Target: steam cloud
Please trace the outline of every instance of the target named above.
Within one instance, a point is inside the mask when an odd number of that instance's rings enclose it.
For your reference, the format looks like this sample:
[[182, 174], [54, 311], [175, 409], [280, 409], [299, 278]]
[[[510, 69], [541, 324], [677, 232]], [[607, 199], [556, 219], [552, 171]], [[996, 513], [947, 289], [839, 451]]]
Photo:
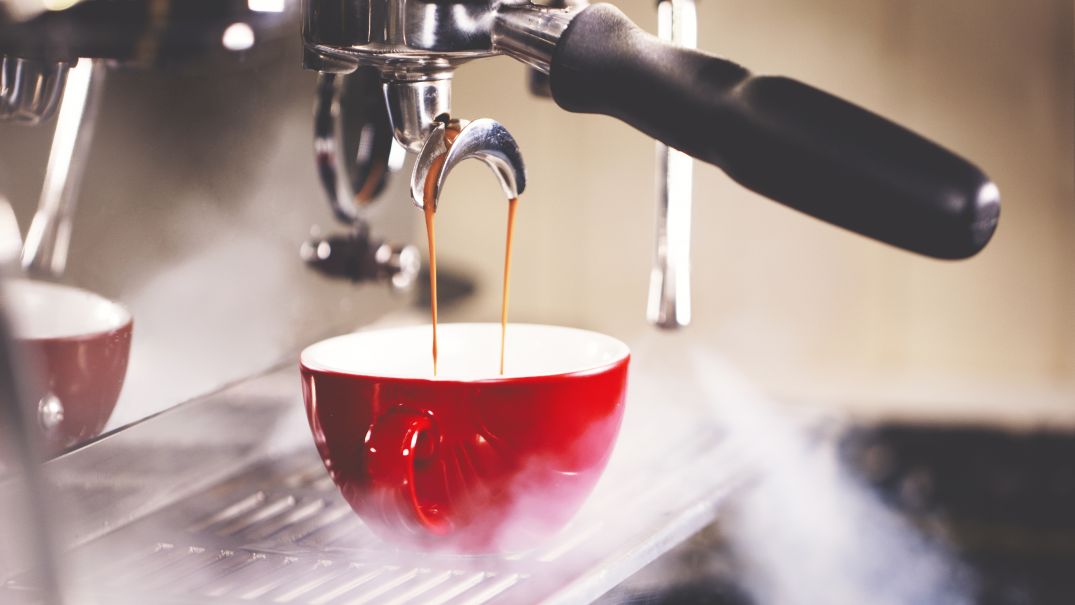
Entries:
[[[868, 487], [854, 478], [838, 458], [832, 435], [819, 434], [815, 423], [804, 422], [806, 415], [770, 400], [722, 358], [707, 349], [690, 348], [689, 383], [698, 389], [696, 395], [713, 419], [728, 429], [730, 438], [752, 453], [757, 480], [736, 497], [730, 511], [722, 520], [722, 533], [728, 537], [732, 554], [743, 567], [742, 583], [760, 604], [928, 604], [962, 605], [970, 603], [969, 578], [959, 564], [895, 513], [885, 507]], [[663, 358], [684, 356], [670, 351]]]

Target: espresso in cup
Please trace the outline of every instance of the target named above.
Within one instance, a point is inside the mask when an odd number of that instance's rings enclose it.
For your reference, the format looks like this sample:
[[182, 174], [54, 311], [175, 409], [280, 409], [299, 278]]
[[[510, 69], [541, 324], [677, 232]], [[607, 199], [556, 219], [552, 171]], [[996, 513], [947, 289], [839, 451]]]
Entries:
[[522, 324], [508, 326], [513, 345], [506, 351], [506, 373], [501, 374], [497, 358], [487, 353], [496, 349], [502, 335], [500, 324], [441, 324], [439, 335], [440, 364], [435, 377], [426, 358], [414, 354], [428, 345], [430, 325], [359, 332], [329, 339], [308, 347], [301, 355], [303, 394], [315, 444], [329, 472], [345, 499], [372, 529], [391, 542], [468, 552], [511, 551], [535, 546], [566, 524], [592, 490], [611, 453], [624, 411], [629, 351], [621, 341], [598, 333], [563, 327]]

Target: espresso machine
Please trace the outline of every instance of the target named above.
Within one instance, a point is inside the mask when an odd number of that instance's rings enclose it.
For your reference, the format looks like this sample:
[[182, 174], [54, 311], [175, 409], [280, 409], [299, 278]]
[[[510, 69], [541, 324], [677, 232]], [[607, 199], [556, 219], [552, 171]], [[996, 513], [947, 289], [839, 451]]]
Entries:
[[[694, 38], [694, 8], [691, 2], [659, 2], [662, 39], [643, 32], [615, 7], [607, 4], [550, 6], [527, 3], [378, 2], [338, 3], [310, 0], [303, 5], [304, 67], [322, 72], [324, 82], [360, 70], [377, 70], [381, 86], [368, 86], [369, 106], [384, 102], [395, 143], [418, 156], [411, 180], [411, 197], [420, 208], [425, 200], [423, 187], [433, 158], [447, 153], [447, 160], [432, 193], [434, 206], [444, 179], [456, 163], [470, 157], [482, 160], [493, 170], [507, 198], [517, 197], [526, 185], [521, 153], [508, 131], [491, 120], [468, 126], [465, 120], [453, 150], [444, 148], [444, 127], [456, 118], [451, 105], [451, 84], [456, 66], [465, 62], [502, 53], [529, 66], [554, 102], [568, 111], [612, 115], [658, 140], [665, 151], [660, 155], [658, 244], [649, 305], [650, 320], [666, 328], [689, 323], [689, 162], [675, 154], [685, 154], [721, 168], [740, 185], [802, 212], [881, 241], [935, 258], [958, 259], [974, 255], [990, 240], [999, 216], [999, 191], [975, 166], [925, 139], [852, 104], [789, 78], [754, 75], [736, 63], [682, 46]], [[388, 157], [384, 155], [359, 168], [359, 174], [388, 175]], [[337, 206], [337, 216], [350, 216], [343, 200]]]
[[[405, 286], [416, 272], [416, 251], [369, 241], [361, 209], [377, 197], [405, 151], [418, 155], [410, 182], [411, 196], [420, 209], [424, 203], [423, 184], [433, 157], [449, 154], [433, 192], [435, 206], [443, 181], [458, 162], [475, 157], [491, 167], [508, 199], [526, 189], [522, 154], [508, 130], [493, 120], [470, 123], [452, 112], [451, 87], [455, 68], [466, 62], [496, 55], [510, 56], [533, 69], [538, 89], [567, 111], [611, 115], [635, 127], [672, 149], [718, 167], [743, 186], [799, 211], [892, 245], [936, 258], [959, 259], [975, 255], [989, 241], [999, 217], [999, 193], [988, 177], [972, 164], [924, 138], [848, 102], [786, 77], [757, 76], [734, 62], [676, 44], [694, 36], [693, 3], [659, 2], [664, 39], [644, 33], [612, 5], [549, 6], [522, 2], [330, 2], [311, 0], [302, 4], [303, 67], [319, 72], [315, 118], [315, 152], [319, 174], [336, 218], [357, 228], [345, 239], [307, 242], [302, 256], [324, 272], [349, 273], [354, 280], [384, 275]], [[205, 46], [210, 24], [229, 23], [222, 43], [242, 46], [250, 26], [270, 28], [273, 12], [236, 3], [201, 3], [155, 9], [148, 3], [106, 3], [89, 1], [41, 14], [12, 1], [12, 21], [3, 38], [5, 84], [3, 114], [7, 120], [35, 123], [55, 111], [70, 68], [86, 58], [70, 83], [70, 108], [62, 129], [68, 138], [56, 141], [56, 173], [41, 202], [46, 214], [62, 215], [78, 185], [81, 150], [91, 144], [94, 84], [104, 79], [102, 63], [171, 60]], [[675, 242], [689, 237], [689, 210], [662, 211], [650, 316], [658, 325], [673, 326], [689, 322], [689, 309], [676, 320], [676, 289], [689, 283], [688, 260]], [[38, 240], [65, 239], [37, 224], [27, 245], [27, 267], [49, 263]], [[666, 178], [660, 208], [668, 208], [669, 189], [690, 189], [681, 168], [677, 178]], [[444, 147], [444, 129], [453, 121], [461, 128], [459, 143], [450, 153]], [[664, 174], [681, 161], [662, 161]], [[145, 42], [157, 36], [164, 47]], [[339, 103], [345, 89], [349, 103]]]
[[[275, 0], [84, 0], [67, 3], [9, 0], [0, 5], [0, 119], [32, 126], [56, 121], [44, 185], [21, 252], [6, 263], [6, 275], [56, 279], [64, 273], [76, 206], [102, 97], [114, 73], [162, 68], [241, 52], [268, 39], [302, 47], [293, 69], [313, 71], [313, 166], [338, 230], [291, 241], [308, 275], [402, 292], [419, 280], [420, 260], [416, 247], [381, 236], [374, 218], [383, 197], [408, 197], [415, 206], [436, 205], [445, 179], [462, 160], [477, 159], [489, 167], [507, 200], [526, 193], [525, 151], [503, 124], [452, 105], [454, 70], [466, 62], [505, 54], [527, 70], [532, 92], [571, 112], [609, 114], [657, 140], [658, 225], [647, 315], [658, 326], [672, 328], [689, 324], [691, 157], [720, 168], [739, 184], [795, 210], [908, 251], [950, 261], [973, 256], [989, 242], [999, 217], [999, 191], [982, 171], [952, 152], [873, 113], [791, 78], [757, 75], [728, 60], [695, 50], [693, 0], [659, 1], [659, 36], [648, 35], [610, 4], [393, 0]], [[534, 552], [483, 558], [404, 552], [376, 540], [342, 503], [313, 453], [295, 401], [292, 360], [204, 391], [186, 404], [131, 424], [40, 465], [34, 461], [33, 426], [40, 403], [20, 401], [18, 362], [4, 347], [5, 425], [18, 444], [21, 472], [0, 484], [0, 501], [23, 512], [2, 522], [12, 539], [0, 554], [5, 602], [238, 602], [375, 603], [587, 602], [596, 598], [711, 521], [729, 493], [749, 479], [743, 452], [722, 440], [720, 429], [685, 425], [671, 434], [665, 460], [629, 456], [611, 466], [609, 487], [597, 493], [566, 533]], [[403, 192], [393, 190], [393, 179], [410, 155], [413, 168]], [[640, 468], [661, 481], [638, 499]], [[429, 193], [425, 184], [438, 157], [444, 166]], [[449, 146], [447, 130], [459, 130]]]

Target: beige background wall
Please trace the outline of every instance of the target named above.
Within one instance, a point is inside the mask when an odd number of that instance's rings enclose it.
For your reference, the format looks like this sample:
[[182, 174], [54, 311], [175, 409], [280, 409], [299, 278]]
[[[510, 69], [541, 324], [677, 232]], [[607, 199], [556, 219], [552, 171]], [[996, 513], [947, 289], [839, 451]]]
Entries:
[[[1000, 227], [992, 244], [976, 259], [950, 264], [902, 253], [804, 217], [736, 186], [716, 168], [696, 164], [694, 245], [695, 325], [676, 338], [717, 348], [767, 388], [790, 397], [858, 402], [920, 402], [923, 410], [943, 414], [987, 410], [1030, 417], [1075, 413], [1075, 192], [1073, 188], [1072, 7], [1070, 0], [814, 0], [706, 0], [699, 5], [700, 47], [734, 59], [757, 71], [789, 75], [846, 97], [921, 132], [977, 162], [999, 185], [1004, 203]], [[463, 66], [456, 78], [453, 107], [459, 117], [497, 117], [517, 135], [528, 163], [530, 183], [521, 209], [512, 307], [514, 319], [591, 326], [634, 340], [649, 334], [644, 314], [653, 232], [653, 145], [646, 137], [609, 118], [566, 114], [551, 103], [527, 97], [521, 66], [505, 58]], [[458, 318], [496, 319], [505, 206], [491, 177], [477, 164], [460, 166], [449, 183], [439, 217], [442, 257], [481, 276], [483, 285], [479, 298], [455, 314]], [[628, 0], [616, 3], [643, 27], [655, 30], [653, 2]]]

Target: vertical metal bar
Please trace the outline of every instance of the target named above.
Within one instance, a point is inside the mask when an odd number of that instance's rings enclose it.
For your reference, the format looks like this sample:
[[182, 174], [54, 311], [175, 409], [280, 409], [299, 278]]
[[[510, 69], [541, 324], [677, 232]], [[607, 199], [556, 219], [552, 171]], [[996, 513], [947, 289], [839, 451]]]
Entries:
[[[651, 272], [647, 315], [648, 321], [662, 328], [671, 329], [689, 325], [691, 318], [690, 289], [690, 251], [692, 184], [692, 158], [661, 143], [656, 143], [657, 169], [657, 231], [654, 264]], [[661, 0], [658, 4], [658, 34], [661, 39], [683, 47], [695, 48], [697, 43], [697, 26], [694, 0]]]
[[0, 236], [2, 252], [0, 256], [0, 436], [7, 456], [8, 472], [19, 473], [12, 481], [22, 493], [21, 503], [14, 500], [4, 502], [23, 509], [0, 511], [9, 518], [0, 529], [5, 533], [7, 555], [17, 552], [26, 555], [15, 562], [3, 561], [0, 566], [15, 564], [13, 569], [0, 569], [0, 577], [27, 568], [33, 569], [36, 576], [37, 599], [47, 605], [61, 605], [63, 598], [53, 526], [55, 519], [47, 483], [40, 466], [39, 444], [30, 410], [35, 409], [25, 392], [26, 367], [15, 345], [8, 302], [3, 287], [10, 276], [17, 273], [15, 265], [19, 235], [13, 212], [5, 198], [0, 197]]
[[82, 177], [92, 140], [95, 120], [103, 86], [106, 67], [102, 60], [80, 59], [77, 65], [69, 71], [58, 115], [44, 181], [37, 210], [28, 231], [22, 257], [22, 267], [32, 274], [56, 277], [64, 272], [70, 243], [71, 227]]

